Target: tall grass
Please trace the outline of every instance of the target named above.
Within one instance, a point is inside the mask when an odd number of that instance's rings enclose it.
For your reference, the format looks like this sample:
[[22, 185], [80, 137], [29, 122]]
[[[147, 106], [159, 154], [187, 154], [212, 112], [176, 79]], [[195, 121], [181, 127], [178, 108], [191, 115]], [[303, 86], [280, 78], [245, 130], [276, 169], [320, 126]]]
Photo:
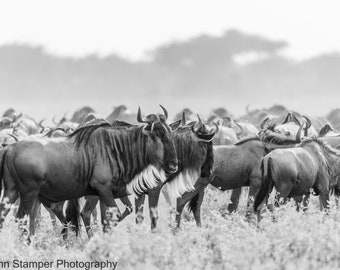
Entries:
[[65, 243], [59, 234], [61, 227], [52, 228], [49, 218], [45, 214], [36, 235], [32, 240], [31, 245], [27, 246], [21, 238], [13, 218], [7, 220], [3, 230], [0, 234], [0, 252], [1, 260], [7, 260], [18, 259], [31, 261], [38, 260], [54, 261], [58, 259], [86, 261], [92, 260], [101, 261], [118, 261], [117, 269], [271, 269], [338, 269], [340, 265], [340, 232], [339, 213], [333, 205], [328, 213], [320, 212], [317, 199], [313, 197], [308, 212], [297, 212], [292, 202], [280, 207], [275, 213], [275, 222], [271, 213], [267, 212], [259, 225], [245, 221], [245, 195], [242, 196], [239, 212], [229, 215], [224, 212], [230, 196], [225, 192], [209, 188], [207, 189], [202, 211], [202, 228], [197, 228], [190, 214], [184, 212], [181, 229], [175, 231], [169, 226], [170, 220], [168, 208], [162, 199], [159, 208], [160, 215], [158, 228], [155, 233], [150, 231], [149, 226], [148, 211], [145, 211], [146, 221], [141, 225], [135, 225], [133, 214], [107, 234], [102, 234], [99, 227], [95, 228], [95, 235], [92, 240], [88, 240], [84, 231], [78, 239], [71, 233], [69, 238]]

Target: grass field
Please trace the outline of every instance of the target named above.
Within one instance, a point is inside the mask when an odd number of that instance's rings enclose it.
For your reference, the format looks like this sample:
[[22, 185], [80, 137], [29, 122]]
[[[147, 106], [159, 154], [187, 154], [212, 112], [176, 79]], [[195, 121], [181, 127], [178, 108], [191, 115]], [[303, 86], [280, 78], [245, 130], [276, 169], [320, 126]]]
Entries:
[[[60, 226], [56, 229], [51, 228], [49, 216], [45, 213], [39, 229], [30, 246], [25, 245], [19, 235], [17, 225], [12, 218], [7, 220], [3, 230], [0, 234], [0, 255], [1, 261], [10, 261], [17, 259], [24, 261], [54, 261], [54, 266], [46, 269], [69, 269], [55, 266], [56, 260], [77, 261], [114, 261], [118, 262], [116, 269], [338, 269], [340, 265], [340, 215], [333, 205], [328, 214], [318, 211], [318, 200], [314, 197], [307, 212], [297, 212], [292, 204], [288, 204], [277, 210], [275, 214], [276, 222], [272, 222], [272, 217], [268, 212], [258, 226], [247, 222], [244, 217], [245, 211], [245, 195], [242, 196], [239, 213], [227, 215], [226, 210], [229, 194], [215, 189], [208, 189], [203, 203], [202, 228], [197, 228], [189, 212], [184, 213], [181, 229], [175, 232], [169, 227], [170, 219], [169, 212], [162, 197], [160, 202], [159, 215], [159, 225], [156, 232], [151, 232], [149, 228], [148, 209], [145, 209], [145, 222], [141, 225], [134, 225], [134, 215], [130, 215], [109, 234], [102, 234], [99, 227], [95, 228], [95, 236], [92, 240], [87, 239], [85, 232], [77, 239], [72, 233], [67, 242], [63, 241], [59, 234]], [[86, 269], [81, 267], [72, 269]]]

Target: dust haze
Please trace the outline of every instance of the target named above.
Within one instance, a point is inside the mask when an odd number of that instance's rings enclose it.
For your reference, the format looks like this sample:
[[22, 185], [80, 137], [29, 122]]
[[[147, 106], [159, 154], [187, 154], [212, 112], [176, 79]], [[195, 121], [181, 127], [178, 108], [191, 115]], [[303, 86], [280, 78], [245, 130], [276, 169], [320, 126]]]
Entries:
[[227, 30], [222, 35], [216, 36], [207, 34], [180, 41], [173, 40], [149, 51], [147, 60], [139, 61], [131, 61], [119, 55], [112, 55], [101, 57], [95, 54], [79, 58], [57, 56], [47, 52], [44, 47], [20, 43], [7, 44], [0, 47], [0, 89], [1, 95], [0, 112], [11, 107], [38, 118], [49, 117], [66, 113], [70, 116], [77, 109], [85, 105], [90, 106], [98, 113], [108, 116], [113, 107], [123, 104], [135, 112], [139, 104], [146, 110], [157, 110], [158, 104], [162, 104], [169, 109], [172, 117], [179, 111], [187, 107], [206, 115], [214, 108], [224, 107], [236, 116], [243, 115], [248, 104], [252, 109], [268, 107], [274, 104], [282, 104], [290, 109], [314, 115], [325, 115], [338, 106], [340, 75], [340, 56], [337, 51], [303, 60], [298, 60], [285, 56], [283, 52], [290, 46], [285, 40], [271, 40], [264, 36], [260, 36], [235, 30]]

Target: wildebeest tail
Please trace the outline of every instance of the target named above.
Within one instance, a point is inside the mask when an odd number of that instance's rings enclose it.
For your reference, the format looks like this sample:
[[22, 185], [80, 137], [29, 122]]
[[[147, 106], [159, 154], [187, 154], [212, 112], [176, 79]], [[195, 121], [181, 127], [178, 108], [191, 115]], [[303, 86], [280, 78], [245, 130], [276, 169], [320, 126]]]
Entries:
[[73, 200], [69, 200], [68, 203], [66, 210], [66, 220], [67, 224], [70, 224], [72, 229], [76, 232], [76, 236], [80, 235], [79, 234], [80, 228], [80, 214], [79, 199], [71, 199]]
[[255, 199], [254, 206], [254, 210], [256, 211], [259, 206], [263, 201], [269, 193], [273, 182], [272, 179], [272, 175], [271, 168], [272, 160], [270, 156], [268, 159], [264, 158], [262, 159], [261, 163], [262, 183], [259, 191]]
[[6, 156], [7, 150], [9, 149], [1, 149], [0, 152], [0, 195], [2, 190], [3, 184], [3, 177], [4, 167]]
[[192, 212], [193, 212], [197, 209], [199, 196], [199, 193], [198, 193], [189, 201], [188, 206], [188, 210]]

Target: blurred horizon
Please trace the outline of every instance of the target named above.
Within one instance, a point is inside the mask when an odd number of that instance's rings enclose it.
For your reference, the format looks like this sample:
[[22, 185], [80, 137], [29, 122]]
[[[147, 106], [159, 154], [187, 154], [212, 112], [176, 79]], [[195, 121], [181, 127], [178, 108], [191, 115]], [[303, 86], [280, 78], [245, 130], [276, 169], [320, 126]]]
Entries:
[[182, 41], [169, 42], [153, 49], [148, 60], [132, 61], [118, 55], [99, 56], [94, 54], [82, 57], [70, 57], [53, 55], [41, 46], [33, 46], [26, 44], [11, 44], [0, 46], [0, 79], [1, 95], [0, 112], [11, 107], [38, 118], [67, 114], [71, 116], [73, 112], [83, 106], [93, 107], [99, 114], [108, 115], [114, 107], [123, 104], [131, 111], [136, 111], [139, 104], [145, 112], [159, 109], [158, 104], [164, 105], [173, 116], [185, 107], [206, 115], [217, 107], [224, 107], [236, 116], [244, 115], [247, 104], [252, 109], [259, 109], [277, 104], [285, 106], [291, 110], [299, 111], [311, 115], [325, 115], [331, 110], [338, 107], [337, 99], [340, 95], [337, 89], [340, 79], [340, 54], [336, 52], [325, 54], [302, 60], [296, 60], [281, 53], [290, 46], [283, 40], [271, 40], [261, 36], [248, 34], [235, 30], [229, 30], [218, 36], [204, 34]]
[[168, 108], [171, 118], [185, 107], [204, 115], [219, 107], [224, 107], [236, 117], [244, 114], [246, 105], [254, 109], [267, 108], [277, 104], [305, 114], [321, 116], [338, 107], [340, 75], [340, 40], [337, 35], [340, 18], [338, 14], [340, 3], [335, 0], [330, 0], [326, 3], [319, 0], [282, 1], [262, 0], [255, 1], [245, 0], [234, 1], [224, 0], [209, 1], [205, 0], [146, 0], [142, 1], [128, 0], [124, 1], [112, 0], [14, 0], [0, 2], [0, 112], [11, 107], [37, 118], [67, 115], [84, 106], [91, 106], [97, 113], [106, 116], [117, 106], [124, 104], [132, 111], [136, 111], [139, 104], [145, 112], [159, 111], [159, 103]]

